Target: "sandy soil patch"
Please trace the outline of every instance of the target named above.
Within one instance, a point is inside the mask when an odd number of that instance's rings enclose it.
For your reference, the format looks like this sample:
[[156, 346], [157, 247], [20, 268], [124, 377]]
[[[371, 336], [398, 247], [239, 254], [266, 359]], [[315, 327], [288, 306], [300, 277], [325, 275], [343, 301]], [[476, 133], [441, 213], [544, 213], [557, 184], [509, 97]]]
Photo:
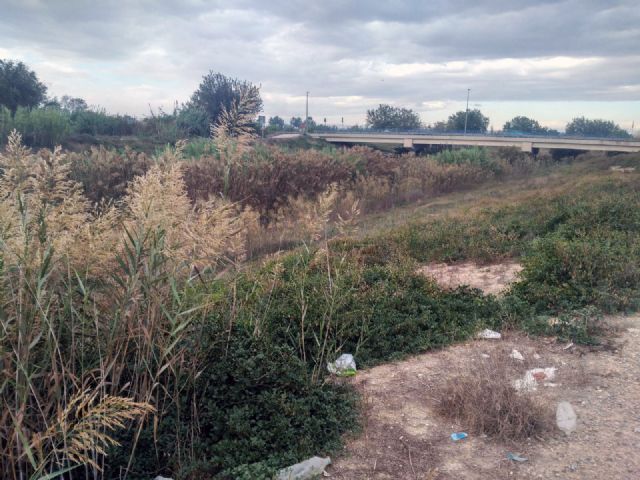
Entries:
[[515, 282], [518, 278], [518, 274], [522, 271], [522, 266], [518, 263], [514, 262], [510, 262], [488, 265], [479, 265], [473, 262], [467, 262], [458, 264], [432, 263], [424, 266], [418, 269], [418, 273], [432, 278], [440, 285], [445, 288], [455, 288], [462, 285], [465, 285], [482, 290], [486, 294], [492, 294], [496, 295], [505, 291], [511, 283]]
[[[363, 429], [357, 438], [348, 441], [345, 453], [328, 470], [332, 478], [349, 480], [366, 479], [603, 479], [640, 479], [640, 411], [640, 316], [608, 318], [620, 332], [612, 342], [613, 349], [597, 351], [576, 347], [567, 348], [551, 339], [534, 339], [505, 331], [502, 340], [477, 340], [363, 371], [350, 380], [363, 395]], [[532, 439], [515, 444], [495, 441], [486, 437], [470, 435], [468, 439], [453, 443], [449, 437], [452, 432], [465, 431], [465, 426], [452, 424], [435, 412], [438, 386], [464, 362], [482, 361], [485, 356], [508, 355], [515, 347], [526, 359], [519, 364], [522, 372], [529, 368], [557, 367], [555, 387], [540, 387], [536, 393], [554, 412], [558, 401], [570, 401], [578, 416], [577, 430], [568, 437], [556, 429], [543, 439]], [[514, 463], [505, 457], [511, 451], [529, 459], [524, 463]]]

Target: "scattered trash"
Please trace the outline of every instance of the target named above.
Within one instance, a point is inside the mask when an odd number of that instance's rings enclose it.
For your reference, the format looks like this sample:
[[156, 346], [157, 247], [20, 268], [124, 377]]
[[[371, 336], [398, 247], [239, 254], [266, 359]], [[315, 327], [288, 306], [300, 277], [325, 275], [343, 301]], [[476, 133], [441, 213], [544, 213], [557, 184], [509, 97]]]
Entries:
[[548, 380], [553, 380], [555, 377], [556, 367], [550, 367], [548, 368], [538, 368], [527, 370], [523, 378], [515, 380], [513, 385], [516, 390], [527, 392], [535, 391], [537, 388], [537, 382]]
[[315, 478], [321, 475], [324, 475], [325, 468], [331, 463], [331, 459], [329, 457], [325, 458], [317, 457], [317, 456], [286, 468], [279, 471], [276, 477], [277, 480], [305, 480]]
[[573, 347], [575, 343], [571, 342], [569, 343], [564, 347], [563, 346], [563, 350], [567, 350]]
[[342, 355], [334, 362], [330, 362], [327, 364], [327, 368], [330, 373], [340, 376], [354, 376], [356, 373], [356, 364], [353, 355], [347, 353]]
[[556, 383], [550, 382], [545, 382], [543, 385], [546, 387], [556, 387], [560, 384]]
[[510, 453], [507, 454], [507, 459], [517, 462], [525, 462], [529, 459], [526, 458], [510, 452]]
[[468, 437], [468, 434], [464, 432], [455, 432], [457, 433], [452, 433], [451, 436], [450, 436], [453, 441], [457, 441], [462, 440]]
[[172, 480], [172, 478], [166, 477], [164, 477], [160, 475], [156, 476], [153, 480]]
[[481, 355], [482, 358], [490, 358], [490, 355], [483, 353]]
[[563, 431], [567, 435], [571, 434], [576, 428], [577, 422], [577, 417], [575, 412], [572, 406], [569, 402], [563, 401], [558, 404], [556, 412], [556, 423], [559, 429]]
[[610, 170], [613, 171], [624, 173], [631, 173], [635, 171], [635, 167], [628, 167], [616, 166], [612, 166], [611, 165]]
[[478, 333], [478, 338], [487, 339], [500, 339], [502, 335], [498, 332], [488, 329], [486, 329]]
[[533, 356], [534, 359], [538, 360], [542, 357], [537, 353], [534, 353]]
[[521, 361], [525, 360], [524, 359], [523, 355], [517, 350], [515, 349], [514, 348], [509, 356], [514, 359]]

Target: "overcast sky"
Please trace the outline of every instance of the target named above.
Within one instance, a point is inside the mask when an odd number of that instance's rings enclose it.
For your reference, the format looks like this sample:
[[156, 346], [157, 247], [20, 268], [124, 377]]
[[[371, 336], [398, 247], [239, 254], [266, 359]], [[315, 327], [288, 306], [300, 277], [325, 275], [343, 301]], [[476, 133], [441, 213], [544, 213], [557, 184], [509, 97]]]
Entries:
[[112, 112], [147, 115], [150, 107], [170, 109], [175, 102], [185, 102], [209, 69], [260, 84], [266, 116], [304, 116], [304, 93], [310, 90], [310, 116], [334, 124], [363, 123], [367, 109], [383, 102], [415, 109], [426, 123], [445, 119], [450, 113], [463, 108], [468, 87], [471, 91], [470, 107], [482, 109], [496, 129], [516, 114], [528, 115], [551, 127], [561, 128], [574, 116], [612, 119], [628, 130], [634, 120], [640, 129], [640, 0], [490, 0], [415, 0], [411, 1], [375, 0], [314, 0], [159, 1], [0, 0], [0, 58], [19, 59], [30, 65], [49, 88], [50, 95], [77, 95]]

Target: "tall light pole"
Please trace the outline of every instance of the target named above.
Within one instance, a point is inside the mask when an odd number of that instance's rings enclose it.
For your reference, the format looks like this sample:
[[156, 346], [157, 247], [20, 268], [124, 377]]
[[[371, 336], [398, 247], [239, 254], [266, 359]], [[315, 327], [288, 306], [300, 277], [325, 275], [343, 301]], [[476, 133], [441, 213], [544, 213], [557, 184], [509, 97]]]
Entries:
[[466, 106], [465, 116], [464, 131], [464, 135], [466, 135], [467, 131], [467, 123], [469, 108], [468, 109], [469, 103], [470, 88], [468, 88]]
[[308, 127], [308, 125], [309, 116], [308, 109], [309, 93], [307, 90], [306, 95], [306, 102], [305, 119], [304, 123], [305, 127], [305, 133], [307, 133]]

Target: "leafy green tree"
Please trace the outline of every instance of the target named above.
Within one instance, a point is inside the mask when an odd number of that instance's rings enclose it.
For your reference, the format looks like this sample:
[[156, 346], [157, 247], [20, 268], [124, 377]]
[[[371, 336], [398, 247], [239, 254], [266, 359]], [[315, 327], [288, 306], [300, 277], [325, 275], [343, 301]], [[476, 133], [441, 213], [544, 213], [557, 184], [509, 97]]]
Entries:
[[385, 104], [380, 104], [378, 108], [367, 111], [367, 118], [366, 122], [368, 127], [375, 129], [399, 129], [412, 130], [420, 128], [422, 124], [419, 115], [410, 109], [395, 107]]
[[436, 122], [432, 125], [429, 127], [433, 130], [440, 132], [446, 131], [447, 129], [447, 123], [443, 121], [440, 121]]
[[210, 126], [209, 117], [204, 108], [191, 105], [184, 105], [177, 113], [176, 121], [178, 129], [186, 135], [189, 136], [193, 136], [208, 137], [210, 133]]
[[292, 117], [289, 122], [291, 126], [295, 128], [299, 128], [302, 126], [303, 122], [303, 120], [299, 117]]
[[35, 73], [31, 70], [22, 62], [15, 62], [11, 60], [0, 60], [0, 104], [6, 107], [14, 114], [19, 106], [31, 108], [37, 106], [45, 101], [46, 97], [47, 87], [39, 81]]
[[77, 97], [72, 97], [65, 94], [61, 99], [59, 103], [61, 108], [73, 114], [74, 113], [85, 111], [88, 109], [88, 105], [84, 99]]
[[[469, 133], [486, 133], [489, 123], [489, 118], [483, 115], [479, 109], [468, 110], [466, 131]], [[449, 117], [447, 124], [447, 131], [462, 132], [465, 130], [465, 121], [466, 111], [459, 111]]]
[[269, 118], [268, 123], [269, 127], [271, 127], [276, 130], [280, 130], [284, 128], [285, 124], [285, 120], [278, 116], [274, 116]]
[[503, 127], [503, 131], [507, 132], [509, 131], [513, 131], [525, 133], [530, 133], [534, 134], [544, 132], [545, 129], [540, 125], [538, 121], [529, 118], [525, 116], [517, 116], [510, 120], [506, 122]]
[[630, 134], [624, 130], [618, 125], [613, 122], [599, 119], [587, 119], [584, 117], [578, 117], [580, 118], [575, 118], [566, 125], [566, 133], [569, 135], [574, 135], [592, 137], [615, 138], [631, 138]]
[[262, 100], [259, 92], [259, 88], [248, 82], [226, 76], [220, 73], [211, 72], [204, 76], [198, 88], [193, 94], [188, 106], [189, 109], [199, 109], [206, 113], [208, 124], [212, 125], [217, 123], [223, 110], [230, 111], [237, 105], [240, 100], [241, 94], [248, 95], [253, 110], [247, 114], [257, 115], [262, 109]]

